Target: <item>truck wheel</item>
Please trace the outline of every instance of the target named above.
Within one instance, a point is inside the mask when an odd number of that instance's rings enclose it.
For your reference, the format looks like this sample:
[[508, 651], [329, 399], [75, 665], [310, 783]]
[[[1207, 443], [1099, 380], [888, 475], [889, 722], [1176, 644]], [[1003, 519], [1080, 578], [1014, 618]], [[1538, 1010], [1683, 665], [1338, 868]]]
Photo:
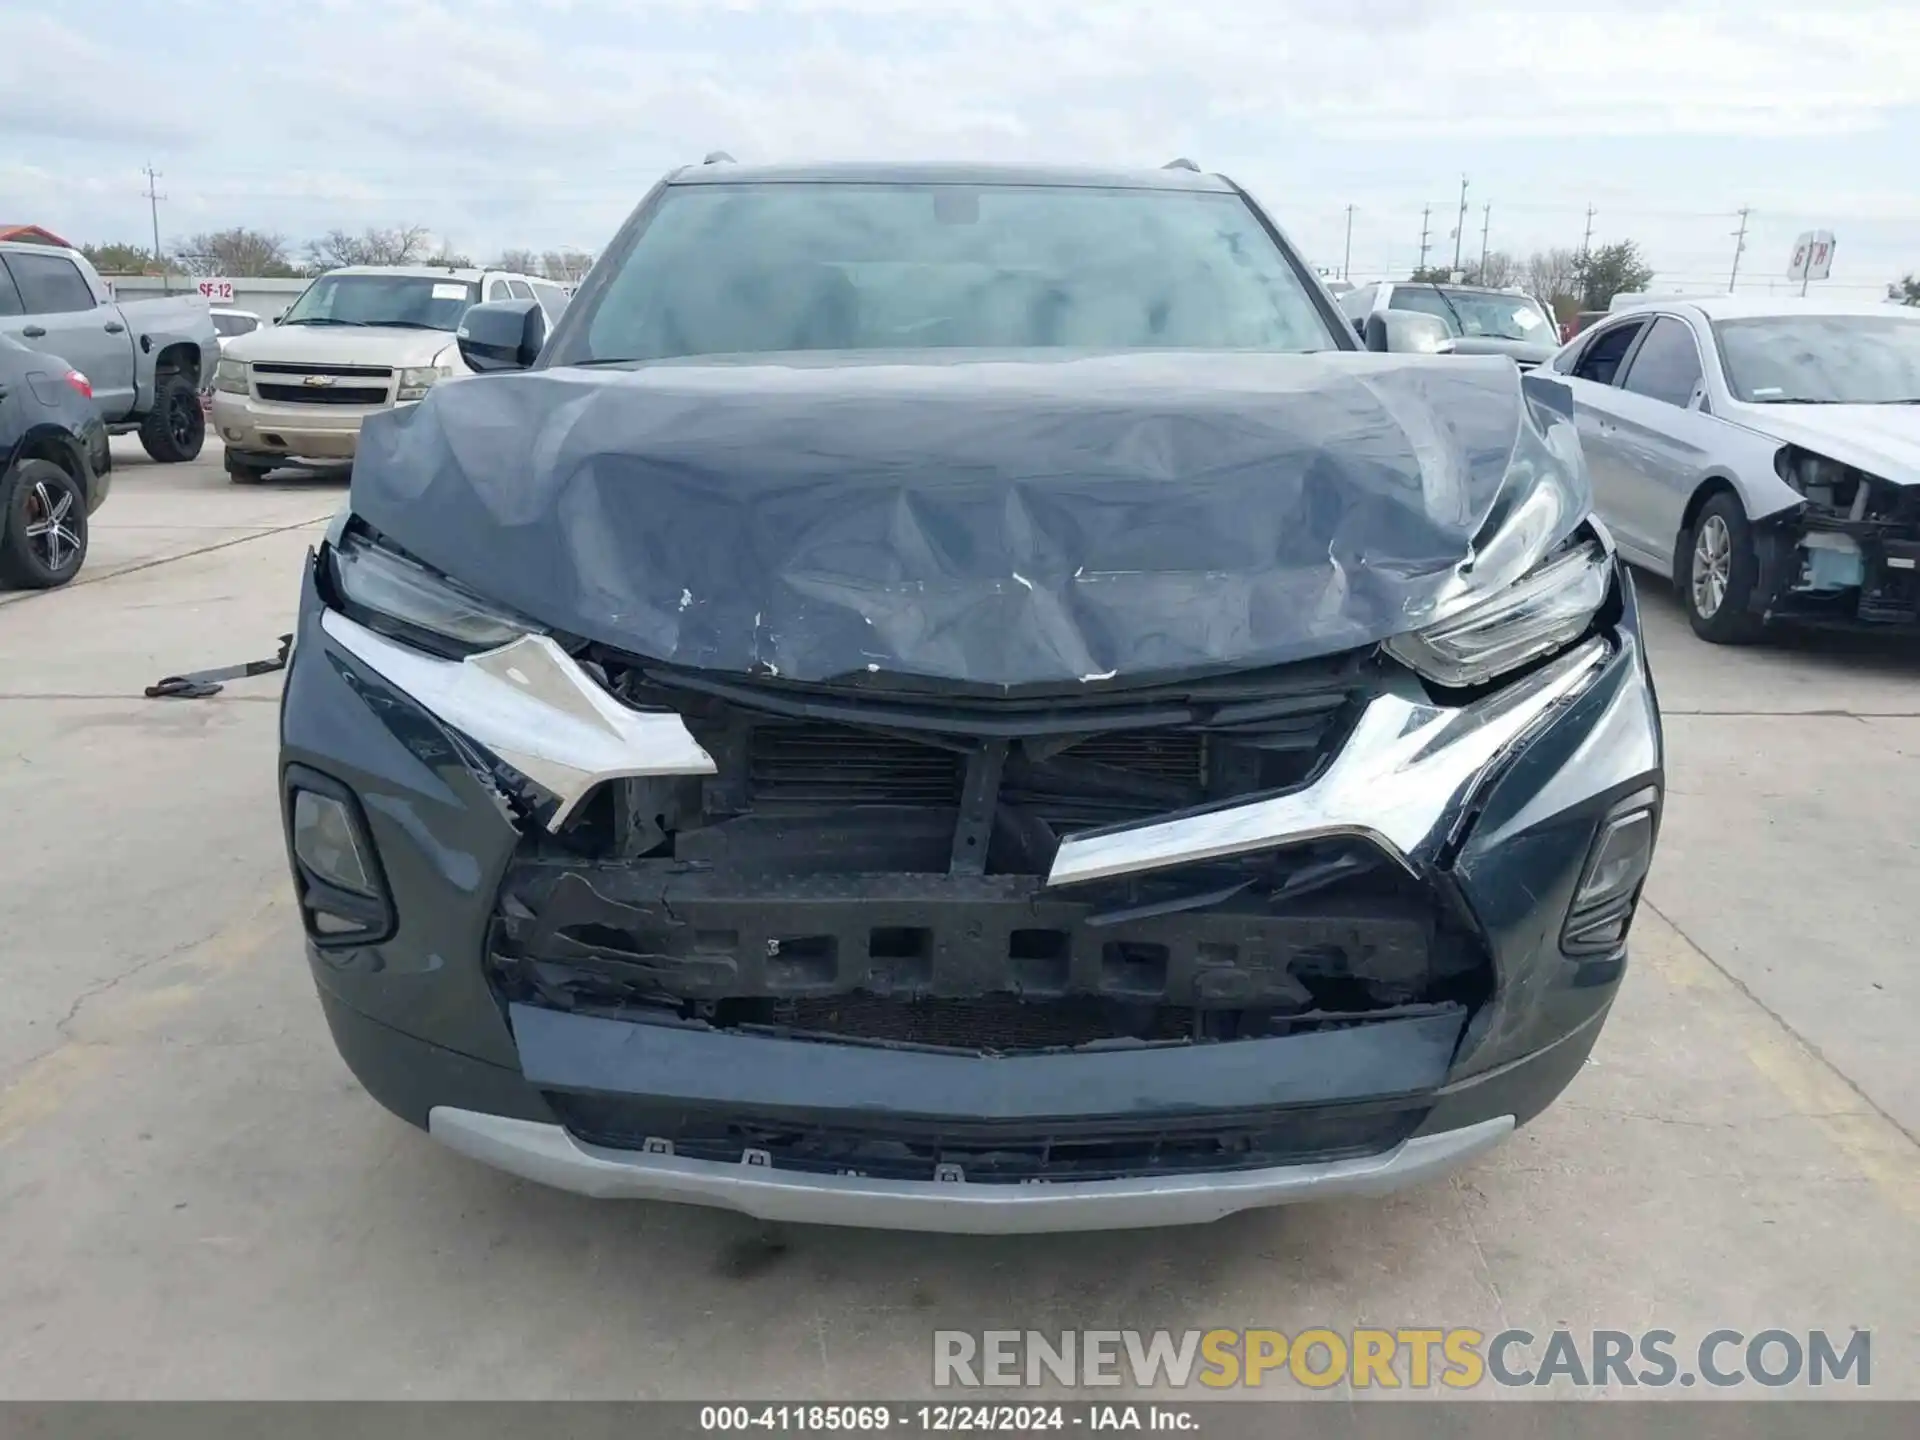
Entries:
[[180, 463], [194, 460], [201, 451], [205, 435], [205, 417], [195, 388], [187, 377], [173, 372], [157, 378], [154, 406], [142, 420], [139, 432], [141, 443], [151, 458], [160, 463]]
[[1724, 491], [1707, 500], [1680, 548], [1685, 564], [1676, 576], [1680, 597], [1695, 634], [1715, 644], [1748, 644], [1760, 638], [1764, 621], [1749, 608], [1758, 573], [1758, 561], [1751, 525], [1737, 496]]
[[272, 467], [252, 461], [240, 456], [229, 450], [225, 455], [224, 468], [231, 481], [237, 484], [248, 484], [257, 483], [264, 479]]
[[29, 459], [19, 462], [0, 485], [0, 498], [4, 498], [4, 512], [0, 514], [0, 582], [28, 589], [51, 589], [65, 584], [80, 570], [88, 547], [87, 501], [80, 482], [59, 466], [46, 460]]

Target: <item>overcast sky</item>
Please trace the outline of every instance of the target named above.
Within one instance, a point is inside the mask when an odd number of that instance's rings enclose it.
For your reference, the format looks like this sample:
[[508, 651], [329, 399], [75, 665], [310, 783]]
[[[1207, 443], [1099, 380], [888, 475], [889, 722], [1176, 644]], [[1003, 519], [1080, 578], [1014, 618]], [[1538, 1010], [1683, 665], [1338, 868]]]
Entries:
[[1781, 278], [1795, 232], [1824, 225], [1839, 237], [1833, 283], [1861, 296], [1920, 263], [1920, 0], [1534, 0], [642, 0], [323, 0], [249, 8], [203, 0], [0, 0], [0, 221], [38, 222], [76, 241], [150, 241], [143, 165], [160, 169], [162, 241], [241, 223], [300, 240], [331, 228], [418, 222], [483, 260], [507, 246], [598, 248], [660, 172], [722, 147], [744, 161], [789, 158], [1037, 159], [1154, 166], [1179, 153], [1236, 177], [1270, 206], [1319, 265], [1341, 266], [1350, 203], [1354, 277], [1402, 273], [1418, 259], [1422, 203], [1432, 203], [1432, 258], [1450, 262], [1461, 172], [1470, 180], [1464, 254], [1477, 256], [1487, 203], [1493, 249], [1578, 245], [1591, 203], [1594, 240], [1639, 239], [1665, 283], [1725, 284], [1741, 206], [1753, 207], [1743, 281]]

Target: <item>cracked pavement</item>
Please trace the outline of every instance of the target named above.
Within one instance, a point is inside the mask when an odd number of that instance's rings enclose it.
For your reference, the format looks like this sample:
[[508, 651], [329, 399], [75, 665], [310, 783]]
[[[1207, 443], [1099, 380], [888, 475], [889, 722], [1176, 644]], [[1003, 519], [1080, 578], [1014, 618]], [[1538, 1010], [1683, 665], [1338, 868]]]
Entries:
[[0, 1397], [765, 1396], [830, 1399], [928, 1394], [933, 1328], [1437, 1326], [1673, 1329], [1685, 1344], [1716, 1328], [1874, 1330], [1874, 1395], [1920, 1397], [1920, 1147], [1920, 969], [1907, 957], [1920, 806], [1920, 651], [1827, 636], [1744, 653], [1700, 645], [1650, 581], [1641, 585], [1670, 744], [1670, 804], [1628, 983], [1591, 1063], [1556, 1107], [1498, 1151], [1448, 1180], [1380, 1201], [1297, 1207], [1182, 1231], [979, 1240], [765, 1227], [721, 1212], [587, 1201], [543, 1191], [448, 1155], [367, 1100], [334, 1054], [305, 972], [278, 833], [273, 777], [276, 675], [236, 681], [212, 701], [144, 701], [140, 689], [163, 675], [270, 655], [293, 614], [300, 557], [342, 498], [337, 478], [233, 488], [213, 452], [191, 467], [156, 467], [118, 440], [115, 489], [96, 521], [86, 583], [50, 596], [0, 596], [0, 907], [8, 991], [0, 1012]]

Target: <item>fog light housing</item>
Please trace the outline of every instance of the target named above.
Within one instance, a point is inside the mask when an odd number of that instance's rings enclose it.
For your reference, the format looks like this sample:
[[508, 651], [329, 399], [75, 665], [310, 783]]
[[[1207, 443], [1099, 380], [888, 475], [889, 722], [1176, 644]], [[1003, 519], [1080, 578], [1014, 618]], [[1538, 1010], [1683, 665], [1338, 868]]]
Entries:
[[1624, 942], [1651, 862], [1658, 824], [1659, 791], [1647, 787], [1615, 806], [1600, 825], [1572, 900], [1562, 934], [1562, 948], [1569, 953], [1589, 953], [1614, 950]]
[[345, 785], [304, 767], [291, 766], [285, 776], [285, 815], [297, 897], [307, 932], [314, 943], [327, 948], [376, 943], [389, 937], [394, 929], [391, 898], [357, 800]]

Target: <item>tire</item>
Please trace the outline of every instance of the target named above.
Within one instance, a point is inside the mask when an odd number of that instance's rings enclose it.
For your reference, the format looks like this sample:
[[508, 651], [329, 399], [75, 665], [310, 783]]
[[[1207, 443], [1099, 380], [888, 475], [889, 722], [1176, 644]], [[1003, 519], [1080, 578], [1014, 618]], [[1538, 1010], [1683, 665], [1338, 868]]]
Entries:
[[171, 372], [157, 378], [154, 405], [141, 422], [139, 434], [142, 445], [153, 460], [162, 463], [185, 463], [198, 457], [204, 443], [206, 418], [196, 390], [186, 376]]
[[0, 486], [0, 500], [4, 500], [4, 513], [0, 515], [0, 583], [26, 589], [53, 589], [68, 583], [83, 565], [88, 545], [87, 499], [81, 482], [55, 463], [31, 458], [18, 463]]
[[225, 456], [224, 467], [230, 481], [236, 484], [253, 484], [262, 481], [272, 467], [255, 463], [236, 456], [233, 452], [229, 451]]
[[1710, 643], [1732, 645], [1753, 643], [1761, 637], [1765, 622], [1749, 608], [1759, 568], [1752, 527], [1737, 496], [1724, 491], [1709, 498], [1679, 546], [1683, 565], [1676, 567], [1676, 587], [1694, 633]]

